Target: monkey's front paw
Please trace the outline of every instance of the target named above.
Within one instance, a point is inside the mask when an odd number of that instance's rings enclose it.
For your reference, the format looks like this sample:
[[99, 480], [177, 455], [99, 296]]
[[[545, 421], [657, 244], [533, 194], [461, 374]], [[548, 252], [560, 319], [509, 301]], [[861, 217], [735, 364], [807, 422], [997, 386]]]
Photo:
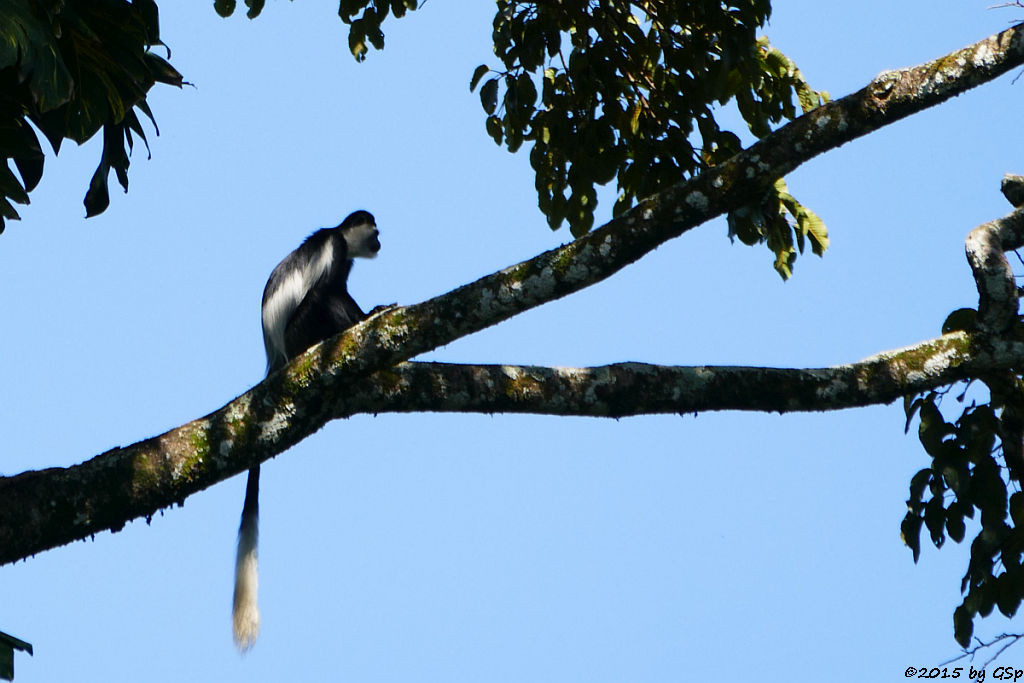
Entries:
[[376, 315], [393, 309], [398, 307], [398, 303], [390, 303], [392, 304], [380, 305], [373, 308], [369, 313], [367, 317], [372, 317]]

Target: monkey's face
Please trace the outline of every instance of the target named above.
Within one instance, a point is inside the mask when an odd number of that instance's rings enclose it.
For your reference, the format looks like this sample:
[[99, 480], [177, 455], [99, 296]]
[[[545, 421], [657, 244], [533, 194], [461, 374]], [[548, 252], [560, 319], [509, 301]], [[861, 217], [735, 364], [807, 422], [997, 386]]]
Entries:
[[367, 222], [357, 224], [347, 228], [344, 233], [349, 258], [375, 258], [381, 247], [378, 230], [374, 222]]

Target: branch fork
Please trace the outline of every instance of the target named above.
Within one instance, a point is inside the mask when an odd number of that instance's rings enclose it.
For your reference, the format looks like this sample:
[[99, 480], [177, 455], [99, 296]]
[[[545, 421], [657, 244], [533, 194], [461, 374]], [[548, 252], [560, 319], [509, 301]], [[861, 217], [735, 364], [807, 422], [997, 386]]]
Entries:
[[1018, 291], [1014, 275], [1004, 253], [1024, 247], [1024, 177], [1008, 175], [1002, 181], [1003, 193], [1018, 209], [1003, 217], [983, 224], [970, 231], [965, 243], [966, 256], [974, 277], [979, 294], [978, 327], [985, 332], [997, 335], [1005, 334], [1018, 323]]

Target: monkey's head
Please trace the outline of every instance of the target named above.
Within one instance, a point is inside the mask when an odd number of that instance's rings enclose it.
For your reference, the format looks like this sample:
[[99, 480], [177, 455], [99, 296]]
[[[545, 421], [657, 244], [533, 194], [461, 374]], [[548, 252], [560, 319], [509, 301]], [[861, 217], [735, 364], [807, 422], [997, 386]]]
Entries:
[[374, 258], [380, 250], [379, 232], [376, 226], [374, 216], [365, 210], [359, 210], [350, 214], [337, 228], [345, 239], [348, 257]]

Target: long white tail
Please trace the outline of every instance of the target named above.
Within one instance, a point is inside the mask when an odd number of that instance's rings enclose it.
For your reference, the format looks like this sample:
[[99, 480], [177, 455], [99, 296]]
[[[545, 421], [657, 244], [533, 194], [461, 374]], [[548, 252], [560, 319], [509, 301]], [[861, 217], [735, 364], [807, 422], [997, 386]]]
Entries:
[[258, 566], [257, 561], [258, 539], [258, 507], [259, 465], [249, 471], [245, 497], [239, 530], [235, 572], [235, 582], [233, 602], [233, 628], [234, 640], [241, 653], [247, 651], [254, 643], [259, 633], [260, 619], [257, 601], [258, 583]]

